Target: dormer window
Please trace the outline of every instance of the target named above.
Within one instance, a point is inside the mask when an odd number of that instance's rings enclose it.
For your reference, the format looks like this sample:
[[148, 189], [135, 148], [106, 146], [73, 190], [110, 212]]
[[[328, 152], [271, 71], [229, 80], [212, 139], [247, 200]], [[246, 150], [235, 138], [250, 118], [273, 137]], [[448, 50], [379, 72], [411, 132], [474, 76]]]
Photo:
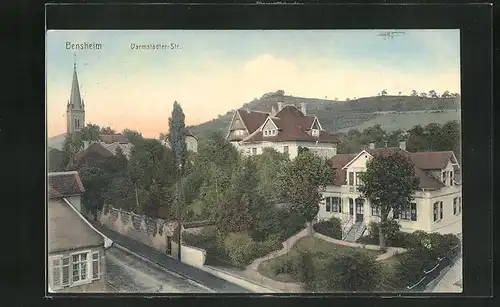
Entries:
[[317, 129], [312, 129], [312, 133], [311, 131], [312, 136], [319, 136], [319, 130]]
[[272, 129], [270, 130], [264, 130], [263, 132], [265, 137], [266, 136], [273, 136], [277, 134], [277, 130], [276, 129]]
[[442, 181], [446, 186], [447, 182], [447, 178], [448, 172], [444, 171], [443, 173], [442, 171]]

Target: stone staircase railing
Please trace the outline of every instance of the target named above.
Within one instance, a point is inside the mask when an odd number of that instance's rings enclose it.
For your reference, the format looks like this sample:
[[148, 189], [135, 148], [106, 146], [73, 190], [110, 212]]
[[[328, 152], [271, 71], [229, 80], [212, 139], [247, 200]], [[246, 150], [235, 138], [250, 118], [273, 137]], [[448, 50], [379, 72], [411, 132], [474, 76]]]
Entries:
[[345, 222], [342, 228], [342, 240], [344, 240], [347, 236], [351, 230], [354, 224], [353, 217], [354, 216], [349, 216], [348, 220]]

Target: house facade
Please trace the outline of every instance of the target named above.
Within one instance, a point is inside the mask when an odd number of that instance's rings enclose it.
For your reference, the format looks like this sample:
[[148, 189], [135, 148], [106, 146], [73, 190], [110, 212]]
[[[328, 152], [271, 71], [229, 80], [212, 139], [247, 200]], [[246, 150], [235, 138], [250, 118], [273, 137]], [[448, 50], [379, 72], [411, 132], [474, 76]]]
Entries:
[[307, 115], [306, 104], [302, 102], [300, 108], [293, 105], [286, 105], [282, 102], [278, 102], [278, 106], [277, 110], [273, 107], [270, 113], [240, 109], [235, 111], [227, 133], [226, 139], [245, 155], [256, 155], [261, 154], [264, 148], [272, 148], [279, 152], [288, 154], [291, 159], [295, 158], [298, 155], [299, 147], [304, 147], [317, 154], [326, 158], [330, 158], [336, 155], [337, 151], [337, 137], [323, 129], [320, 122], [316, 116]]
[[48, 286], [50, 292], [103, 292], [107, 290], [105, 274], [106, 270], [105, 261], [105, 249], [111, 246], [112, 242], [93, 227], [82, 215], [81, 199], [84, 189], [77, 172], [48, 173], [48, 197], [47, 214], [48, 244], [47, 248], [48, 254], [47, 270]]
[[389, 155], [395, 153], [407, 156], [414, 165], [415, 173], [419, 180], [419, 189], [415, 192], [413, 201], [396, 213], [391, 210], [389, 217], [395, 219], [400, 223], [402, 231], [409, 232], [420, 230], [445, 234], [450, 233], [459, 234], [462, 230], [462, 194], [459, 164], [453, 152], [423, 152], [411, 153], [405, 150], [404, 142], [400, 144], [400, 148], [373, 148], [366, 149], [357, 154], [345, 154], [337, 155], [331, 159], [332, 165], [336, 173], [334, 180], [334, 185], [327, 186], [323, 194], [323, 199], [319, 207], [318, 220], [326, 220], [332, 217], [339, 217], [343, 224], [343, 231], [346, 240], [354, 241], [368, 231], [367, 227], [371, 221], [380, 222], [380, 210], [371, 205], [369, 200], [363, 198], [358, 189], [362, 184], [358, 175], [366, 170], [366, 163], [376, 155]]

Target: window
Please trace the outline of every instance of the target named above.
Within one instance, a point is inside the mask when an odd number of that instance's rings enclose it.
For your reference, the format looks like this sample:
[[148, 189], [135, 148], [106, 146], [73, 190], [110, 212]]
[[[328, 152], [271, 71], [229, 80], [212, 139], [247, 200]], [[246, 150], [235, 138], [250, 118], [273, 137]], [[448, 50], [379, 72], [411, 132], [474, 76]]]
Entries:
[[267, 136], [269, 131], [265, 130], [264, 133], [265, 136]]
[[[70, 286], [73, 284], [79, 284], [96, 280], [100, 278], [100, 266], [99, 251], [91, 253], [87, 252], [73, 254], [70, 256], [56, 256], [50, 258], [50, 280], [51, 288], [55, 290], [59, 289], [65, 286]], [[91, 272], [87, 271], [91, 268]]]
[[380, 207], [372, 204], [371, 207], [371, 215], [374, 216], [380, 216]]
[[257, 148], [252, 148], [252, 154], [255, 155], [257, 154]]
[[364, 200], [359, 198], [355, 200], [356, 206], [356, 214], [363, 214], [363, 210]]
[[453, 175], [453, 171], [450, 171], [449, 174], [449, 180], [450, 178], [449, 182], [450, 186], [451, 186], [455, 185], [453, 183], [453, 178], [454, 180]]
[[289, 152], [289, 146], [284, 146], [284, 153], [288, 154]]
[[458, 213], [459, 215], [462, 211], [462, 199], [460, 196], [458, 199]]
[[100, 272], [99, 253], [100, 252], [96, 252], [92, 253], [92, 280], [96, 280], [99, 279]]
[[411, 221], [417, 221], [417, 204], [415, 203], [411, 203]]
[[447, 181], [447, 174], [449, 173], [445, 172], [442, 172], [442, 181], [445, 185]]
[[359, 175], [363, 173], [359, 172], [356, 172], [356, 186], [358, 186], [362, 185], [362, 182], [359, 176], [361, 176]]
[[250, 149], [246, 149], [246, 152], [249, 156], [250, 152]]
[[88, 276], [87, 273], [88, 261], [87, 257], [89, 253], [79, 253], [81, 254], [76, 254], [72, 255], [72, 280], [73, 282], [82, 281], [86, 280]]
[[342, 212], [341, 205], [341, 198], [339, 197], [331, 197], [332, 211], [332, 212], [336, 212], [340, 213]]
[[319, 136], [319, 130], [317, 129], [312, 129], [312, 136]]
[[348, 183], [349, 186], [352, 186], [354, 183], [354, 174], [353, 172], [349, 172]]
[[325, 199], [326, 203], [326, 212], [331, 212], [331, 199], [330, 197], [326, 197]]
[[457, 215], [458, 209], [458, 199], [457, 197], [453, 199], [453, 214], [456, 215]]
[[433, 220], [436, 221], [438, 220], [439, 214], [438, 216], [439, 210], [439, 202], [435, 202], [433, 205]]

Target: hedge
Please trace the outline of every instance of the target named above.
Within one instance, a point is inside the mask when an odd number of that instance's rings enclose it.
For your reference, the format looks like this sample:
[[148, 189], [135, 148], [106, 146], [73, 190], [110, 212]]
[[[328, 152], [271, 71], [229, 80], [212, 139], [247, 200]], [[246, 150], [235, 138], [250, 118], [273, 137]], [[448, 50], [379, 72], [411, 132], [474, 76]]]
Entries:
[[315, 231], [323, 235], [333, 238], [341, 240], [342, 238], [342, 227], [340, 219], [334, 217], [329, 220], [322, 221], [318, 223], [316, 223], [313, 227]]

